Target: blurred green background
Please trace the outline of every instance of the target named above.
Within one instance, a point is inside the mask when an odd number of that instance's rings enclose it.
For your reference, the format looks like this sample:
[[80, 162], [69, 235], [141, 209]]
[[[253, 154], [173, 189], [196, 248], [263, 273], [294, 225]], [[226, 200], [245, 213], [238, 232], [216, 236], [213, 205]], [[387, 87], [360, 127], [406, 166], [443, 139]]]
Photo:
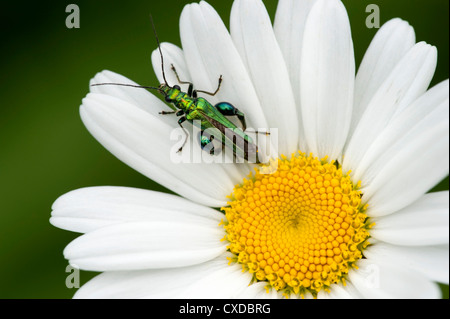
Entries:
[[[180, 45], [178, 21], [183, 6], [190, 1], [175, 0], [155, 1], [95, 1], [79, 0], [74, 2], [56, 1], [4, 2], [0, 14], [1, 33], [0, 86], [1, 105], [0, 110], [0, 141], [1, 145], [0, 168], [0, 298], [71, 298], [76, 290], [65, 287], [67, 261], [63, 257], [62, 252], [65, 246], [79, 235], [52, 227], [48, 221], [53, 201], [59, 196], [71, 190], [87, 186], [106, 185], [130, 186], [165, 191], [162, 187], [123, 164], [102, 147], [85, 129], [79, 117], [78, 108], [82, 99], [88, 91], [88, 81], [96, 72], [107, 69], [120, 73], [142, 84], [155, 85], [157, 81], [151, 66], [150, 55], [155, 46], [155, 40], [150, 26], [149, 13], [153, 15], [160, 39]], [[415, 27], [417, 41], [424, 40], [438, 47], [439, 56], [438, 66], [432, 85], [448, 78], [449, 0], [420, 0], [344, 0], [351, 20], [357, 66], [377, 29], [365, 28], [366, 5], [372, 3], [379, 4], [382, 23], [398, 15]], [[67, 15], [64, 8], [71, 3], [76, 3], [80, 9], [80, 29], [66, 29], [65, 22]], [[232, 1], [210, 0], [228, 26]], [[264, 0], [273, 20], [277, 0]], [[82, 271], [81, 282], [85, 282], [96, 274]], [[434, 189], [448, 189], [448, 178]], [[444, 297], [448, 298], [448, 286], [443, 286]]]

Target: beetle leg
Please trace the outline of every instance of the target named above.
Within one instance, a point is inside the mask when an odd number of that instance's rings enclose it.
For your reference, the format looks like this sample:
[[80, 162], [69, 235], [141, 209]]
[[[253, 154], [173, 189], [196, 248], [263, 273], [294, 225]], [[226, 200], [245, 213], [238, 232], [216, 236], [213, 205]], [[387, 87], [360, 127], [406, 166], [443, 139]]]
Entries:
[[221, 74], [218, 81], [218, 85], [217, 88], [214, 93], [202, 90], [196, 90], [197, 92], [201, 92], [212, 96], [216, 95], [220, 89], [222, 81], [222, 76]]
[[197, 95], [193, 92], [195, 92], [193, 89], [193, 83], [188, 81], [184, 81], [180, 80], [179, 76], [176, 70], [176, 69], [173, 64], [171, 64], [171, 68], [175, 74], [176, 77], [178, 82], [181, 84], [189, 84], [188, 93], [187, 91], [188, 96], [196, 98], [195, 97], [197, 96], [193, 96], [193, 94]]
[[182, 145], [178, 150], [177, 153], [182, 151], [182, 150], [184, 146], [187, 142], [188, 138], [189, 135], [187, 131], [182, 125], [183, 122], [186, 121], [186, 117], [182, 116], [184, 117], [182, 117], [178, 120], [178, 124], [183, 130], [185, 134], [185, 139]]
[[189, 86], [187, 94], [191, 97], [197, 98], [197, 93], [200, 92], [213, 96], [216, 95], [220, 88], [222, 81], [222, 75], [220, 75], [218, 82], [218, 86], [215, 92], [210, 92], [202, 90], [194, 90], [193, 87], [193, 83], [188, 81], [183, 81], [180, 79], [175, 67], [173, 66], [175, 65], [171, 64], [171, 68], [175, 74], [176, 77], [178, 82], [181, 84], [189, 84]]

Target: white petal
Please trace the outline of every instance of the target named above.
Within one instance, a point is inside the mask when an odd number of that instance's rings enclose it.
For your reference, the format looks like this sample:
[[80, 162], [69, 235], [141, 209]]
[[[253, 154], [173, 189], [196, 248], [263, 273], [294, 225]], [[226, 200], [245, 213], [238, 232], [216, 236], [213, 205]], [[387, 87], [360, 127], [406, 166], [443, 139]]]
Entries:
[[443, 192], [431, 193], [425, 195], [409, 206], [393, 214], [374, 219], [376, 224], [370, 232], [374, 238], [393, 244], [413, 246], [434, 245], [449, 244], [449, 194], [447, 190]]
[[228, 266], [217, 270], [204, 276], [186, 289], [180, 292], [179, 297], [184, 298], [188, 297], [192, 299], [230, 299], [237, 298], [241, 292], [248, 288], [252, 276], [248, 271], [242, 272], [242, 266], [238, 264], [232, 264]]
[[328, 155], [331, 160], [339, 157], [346, 140], [350, 124], [352, 109], [355, 69], [351, 33], [347, 13], [342, 3], [336, 0], [320, 0], [312, 7], [305, 26], [301, 63], [301, 106], [306, 139], [310, 150], [320, 158]]
[[204, 277], [205, 274], [214, 272], [219, 269], [228, 267], [228, 261], [225, 255], [222, 255], [210, 261], [194, 266], [180, 268], [132, 271], [108, 272], [103, 273], [97, 276], [81, 287], [77, 292], [74, 297], [80, 299], [94, 298], [103, 299], [112, 299], [161, 298], [176, 298], [178, 292]]
[[[303, 38], [306, 20], [311, 9], [316, 0], [280, 0], [277, 7], [274, 24], [274, 32], [277, 39], [285, 61], [289, 74], [292, 88], [297, 107], [298, 123], [303, 123], [300, 105], [301, 101], [300, 90], [300, 79], [301, 55], [303, 44]], [[303, 126], [299, 127], [299, 149], [306, 151], [306, 147]]]
[[70, 243], [64, 250], [65, 257], [73, 265], [81, 269], [99, 271], [134, 270], [183, 267], [202, 263], [212, 259], [223, 253], [226, 248], [226, 242], [221, 241], [225, 234], [223, 229], [219, 226], [213, 227], [191, 223], [175, 221], [169, 222], [144, 222], [140, 221], [117, 224], [100, 228], [79, 237]]
[[357, 125], [346, 148], [343, 164], [343, 171], [355, 170], [366, 152], [380, 133], [389, 123], [397, 112], [411, 103], [424, 93], [428, 87], [435, 70], [437, 58], [436, 48], [421, 42], [412, 47], [396, 66], [374, 95]]
[[385, 23], [376, 34], [366, 52], [356, 75], [354, 105], [350, 134], [351, 136], [362, 115], [373, 97], [383, 82], [384, 82], [400, 60], [415, 43], [415, 35], [414, 30], [406, 21], [396, 18]]
[[353, 179], [362, 181], [362, 189], [365, 201], [369, 202], [369, 215], [374, 216], [387, 215], [413, 202], [445, 177], [448, 173], [449, 150], [448, 145], [449, 116], [448, 81], [444, 82], [431, 89], [414, 103], [406, 108], [395, 117], [373, 142], [370, 148], [363, 157], [354, 172]]
[[182, 132], [175, 131], [175, 138], [180, 138], [180, 142], [176, 143], [171, 139], [174, 133], [172, 126], [162, 121], [160, 114], [146, 112], [136, 105], [109, 95], [90, 93], [83, 101], [80, 111], [83, 122], [91, 133], [101, 144], [122, 161], [146, 176], [177, 193], [194, 201], [210, 206], [220, 207], [226, 205], [226, 197], [232, 190], [241, 175], [235, 165], [205, 164], [192, 164], [188, 166], [177, 163], [178, 156], [190, 156], [191, 150], [193, 154], [202, 154], [200, 147], [191, 139], [186, 145], [181, 155], [176, 153], [184, 138]]
[[[214, 96], [202, 94], [212, 105], [224, 101], [231, 103], [245, 115], [248, 131], [258, 130], [263, 132], [269, 129], [265, 116], [250, 78], [228, 31], [217, 13], [208, 3], [202, 1], [198, 4], [195, 3], [185, 6], [180, 19], [180, 33], [186, 61], [195, 86], [198, 89], [215, 92], [220, 74], [224, 77], [219, 92]], [[269, 156], [277, 156], [276, 151], [277, 134], [270, 134], [270, 142], [271, 148], [266, 147], [265, 137], [260, 133], [257, 137], [260, 158], [264, 161]], [[247, 176], [249, 169], [249, 165], [241, 164], [237, 167]], [[238, 120], [230, 116], [230, 120], [240, 127]]]
[[89, 232], [102, 227], [125, 222], [134, 221], [159, 222], [164, 221], [168, 222], [173, 220], [213, 227], [218, 225], [224, 215], [213, 209], [199, 205], [178, 196], [153, 191], [124, 187], [89, 187], [72, 191], [58, 198], [52, 206], [53, 211], [50, 221], [54, 226], [75, 232]]
[[353, 176], [355, 180], [360, 180], [364, 178], [364, 183], [367, 184], [376, 176], [381, 168], [375, 169], [377, 161], [382, 162], [380, 165], [384, 166], [386, 161], [385, 157], [390, 157], [397, 152], [402, 152], [406, 145], [415, 142], [416, 136], [413, 136], [408, 139], [405, 138], [410, 132], [425, 129], [424, 125], [431, 127], [437, 124], [430, 121], [435, 120], [440, 121], [445, 117], [445, 113], [448, 112], [448, 103], [449, 99], [448, 95], [449, 83], [447, 79], [429, 90], [395, 117], [388, 125], [378, 136], [372, 144], [358, 165], [353, 171]]
[[448, 244], [439, 246], [427, 246], [413, 247], [393, 245], [381, 242], [376, 242], [376, 244], [370, 246], [364, 251], [364, 255], [369, 259], [396, 264], [407, 269], [410, 268], [421, 273], [431, 280], [448, 284], [449, 282], [449, 248]]
[[[161, 43], [160, 45], [163, 56], [164, 64], [164, 73], [169, 85], [172, 86], [176, 84], [181, 86], [187, 92], [188, 85], [179, 83], [174, 72], [171, 67], [174, 66], [179, 76], [181, 81], [191, 81], [189, 72], [184, 58], [184, 54], [182, 50], [177, 46], [173, 44], [169, 43]], [[151, 57], [153, 68], [158, 79], [160, 83], [164, 83], [164, 79], [162, 74], [161, 57], [159, 50], [155, 49], [152, 53]]]
[[434, 283], [427, 279], [419, 273], [402, 267], [391, 264], [365, 259], [358, 261], [357, 265], [359, 269], [355, 270], [349, 271], [349, 279], [354, 286], [361, 294], [364, 298], [373, 299], [389, 299], [393, 298], [406, 299], [440, 298], [441, 293], [439, 287]]
[[237, 0], [233, 4], [230, 21], [231, 36], [236, 47], [239, 52], [256, 90], [264, 113], [267, 119], [270, 128], [278, 128], [278, 154], [289, 154], [297, 150], [299, 133], [296, 107], [287, 68], [273, 31], [270, 18], [261, 0]]
[[449, 149], [448, 122], [448, 118], [446, 123], [440, 123], [427, 131], [422, 133], [417, 139], [415, 143], [397, 154], [392, 158], [372, 181], [363, 193], [367, 194], [367, 199], [373, 205], [373, 209], [368, 213], [372, 216], [377, 216], [386, 215], [404, 207], [417, 199], [441, 180], [448, 174]]
[[213, 104], [223, 101], [231, 103], [246, 115], [248, 126], [256, 129], [267, 128], [267, 123], [261, 108], [260, 103], [250, 78], [229, 34], [219, 15], [208, 3], [201, 1], [199, 5], [195, 3], [185, 6], [180, 18], [180, 35], [186, 62], [196, 88], [207, 91], [214, 92], [217, 87], [219, 76], [223, 76], [222, 86], [216, 96], [204, 96]]

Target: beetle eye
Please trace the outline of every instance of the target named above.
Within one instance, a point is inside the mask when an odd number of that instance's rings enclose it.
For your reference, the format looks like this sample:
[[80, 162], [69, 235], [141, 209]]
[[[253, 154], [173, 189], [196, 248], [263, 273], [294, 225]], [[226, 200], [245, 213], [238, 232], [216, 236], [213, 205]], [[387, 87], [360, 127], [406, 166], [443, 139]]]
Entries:
[[181, 91], [181, 90], [180, 86], [176, 85], [174, 85], [173, 88], [174, 89]]
[[173, 102], [172, 101], [170, 97], [171, 96], [166, 95], [168, 96], [165, 96], [165, 101], [169, 103]]

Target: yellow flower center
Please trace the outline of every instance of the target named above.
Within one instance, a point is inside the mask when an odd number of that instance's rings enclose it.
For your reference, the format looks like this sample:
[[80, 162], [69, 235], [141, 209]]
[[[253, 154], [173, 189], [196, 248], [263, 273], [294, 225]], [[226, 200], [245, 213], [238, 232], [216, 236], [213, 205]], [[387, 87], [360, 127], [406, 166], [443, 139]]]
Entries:
[[348, 174], [343, 174], [340, 165], [336, 162], [329, 163], [326, 158], [320, 160], [300, 152], [290, 159], [283, 156], [278, 161], [278, 168], [274, 174], [261, 174], [261, 168], [244, 180], [242, 184], [236, 186], [227, 207], [222, 208], [226, 216], [225, 228], [229, 245], [227, 249], [236, 256], [231, 260], [242, 265], [244, 270], [253, 274], [253, 281], [264, 281], [268, 283], [267, 289], [273, 288], [289, 296], [293, 293], [303, 297], [308, 291], [315, 296], [321, 290], [329, 291], [331, 284], [344, 283], [350, 267], [356, 267], [355, 263], [363, 257], [362, 251], [368, 244], [369, 231], [370, 225], [365, 211], [367, 207], [361, 203], [360, 183], [353, 184]]

